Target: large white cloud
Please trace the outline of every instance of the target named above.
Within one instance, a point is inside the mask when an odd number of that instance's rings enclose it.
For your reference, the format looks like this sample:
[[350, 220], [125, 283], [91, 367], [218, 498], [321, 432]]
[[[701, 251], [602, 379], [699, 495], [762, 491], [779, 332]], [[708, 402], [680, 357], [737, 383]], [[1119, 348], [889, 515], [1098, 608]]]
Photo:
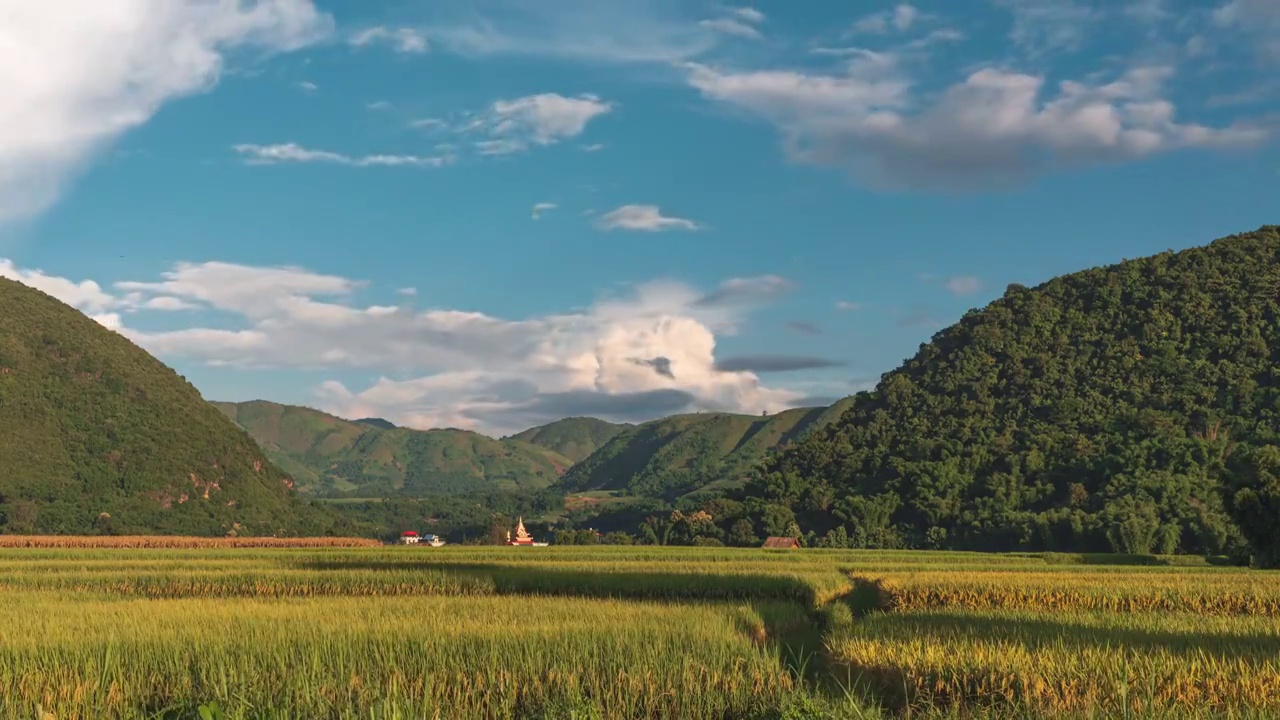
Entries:
[[1009, 184], [1050, 168], [1128, 160], [1179, 149], [1244, 147], [1264, 141], [1269, 135], [1264, 128], [1239, 125], [1216, 127], [1177, 121], [1174, 105], [1163, 96], [1163, 86], [1172, 71], [1157, 67], [1135, 68], [1108, 83], [1063, 82], [1047, 93], [1045, 77], [991, 68], [976, 70], [928, 104], [913, 96], [909, 79], [888, 56], [872, 54], [852, 62], [845, 74], [810, 74], [788, 71], [728, 72], [701, 65], [690, 65], [690, 82], [706, 97], [737, 106], [772, 121], [782, 130], [789, 155], [797, 161], [845, 167], [865, 182], [888, 188], [969, 189]]
[[94, 154], [123, 133], [146, 122], [166, 101], [207, 89], [219, 79], [227, 52], [245, 46], [267, 51], [289, 51], [318, 40], [332, 30], [332, 19], [316, 10], [309, 0], [59, 0], [52, 2], [8, 0], [0, 15], [0, 222], [37, 214], [55, 201], [61, 189]]
[[[317, 399], [325, 409], [349, 417], [377, 415], [414, 427], [455, 426], [502, 434], [567, 415], [589, 414], [633, 422], [684, 410], [711, 409], [755, 413], [780, 410], [802, 399], [802, 393], [763, 386], [752, 371], [728, 371], [716, 364], [716, 334], [733, 332], [752, 309], [785, 293], [793, 285], [779, 276], [729, 279], [707, 292], [670, 280], [645, 283], [620, 296], [602, 298], [580, 312], [510, 320], [482, 313], [448, 309], [414, 310], [405, 305], [359, 305], [353, 301], [363, 282], [295, 267], [255, 267], [222, 262], [179, 263], [156, 280], [117, 282], [109, 290], [92, 281], [75, 282], [0, 261], [0, 274], [40, 288], [94, 316], [160, 357], [252, 369], [269, 367], [339, 371], [356, 367], [384, 375], [381, 380], [360, 389], [331, 379], [317, 388]], [[170, 319], [192, 318], [190, 327], [158, 332], [142, 330], [131, 318], [149, 311], [179, 312]], [[187, 314], [192, 310], [215, 311], [232, 322], [228, 328], [193, 323], [209, 313]]]

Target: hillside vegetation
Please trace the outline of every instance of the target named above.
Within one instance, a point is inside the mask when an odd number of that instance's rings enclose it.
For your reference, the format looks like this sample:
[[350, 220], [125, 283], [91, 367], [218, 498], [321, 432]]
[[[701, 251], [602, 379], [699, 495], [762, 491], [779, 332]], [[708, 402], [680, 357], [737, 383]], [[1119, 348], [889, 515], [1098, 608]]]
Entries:
[[418, 496], [536, 490], [551, 485], [572, 462], [557, 452], [515, 439], [500, 441], [477, 433], [456, 429], [416, 430], [384, 426], [380, 423], [351, 422], [309, 408], [259, 401], [236, 403], [217, 402], [215, 406], [251, 434], [276, 463], [296, 477], [299, 491], [321, 497], [381, 497], [391, 495]]
[[[827, 544], [862, 546], [933, 546], [982, 549], [1116, 550], [1126, 552], [1235, 552], [1241, 537], [1224, 510], [1221, 479], [1249, 446], [1275, 444], [1280, 432], [1280, 227], [1267, 227], [1180, 252], [1170, 252], [1059, 277], [1034, 288], [1010, 285], [1003, 297], [937, 334], [900, 368], [885, 375], [873, 391], [857, 395], [838, 422], [811, 435], [767, 463], [746, 494], [789, 509]], [[1239, 496], [1255, 509], [1264, 506], [1255, 494]]]
[[203, 400], [196, 389], [173, 371], [123, 337], [46, 294], [10, 280], [0, 279], [0, 531], [13, 534], [158, 533], [197, 535], [315, 534], [332, 529], [332, 515], [295, 498], [289, 478], [266, 458], [253, 440]]
[[573, 417], [567, 418], [521, 432], [510, 438], [514, 440], [526, 442], [555, 452], [575, 463], [582, 461], [623, 430], [634, 426], [627, 424], [616, 424], [590, 417]]
[[558, 486], [570, 492], [610, 490], [651, 497], [668, 497], [709, 487], [734, 487], [772, 450], [801, 437], [840, 416], [848, 401], [843, 400], [830, 408], [798, 408], [767, 416], [755, 416], [721, 413], [703, 413], [674, 416], [623, 428], [598, 450], [569, 470]]

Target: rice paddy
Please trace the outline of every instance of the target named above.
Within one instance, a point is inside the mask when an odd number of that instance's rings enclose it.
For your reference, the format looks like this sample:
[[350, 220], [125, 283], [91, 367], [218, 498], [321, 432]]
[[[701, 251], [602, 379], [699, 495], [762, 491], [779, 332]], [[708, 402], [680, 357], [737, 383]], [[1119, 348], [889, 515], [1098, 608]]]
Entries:
[[1094, 565], [1059, 556], [863, 551], [785, 551], [630, 547], [467, 548], [292, 546], [244, 548], [222, 545], [96, 547], [71, 544], [0, 547], [0, 718], [200, 718], [327, 718], [614, 718], [1273, 717], [1280, 715], [1280, 574], [1204, 564]]

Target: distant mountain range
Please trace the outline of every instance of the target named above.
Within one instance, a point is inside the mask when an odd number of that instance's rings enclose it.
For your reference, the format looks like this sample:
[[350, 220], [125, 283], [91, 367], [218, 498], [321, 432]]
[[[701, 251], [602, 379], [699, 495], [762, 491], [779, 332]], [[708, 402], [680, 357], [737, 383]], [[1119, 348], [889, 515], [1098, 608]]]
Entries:
[[637, 425], [616, 424], [593, 418], [568, 418], [499, 439], [460, 429], [412, 430], [381, 419], [345, 420], [313, 409], [260, 401], [212, 403], [258, 442], [266, 454], [293, 477], [300, 492], [319, 497], [379, 497], [391, 495], [424, 496], [500, 491], [537, 490], [554, 486], [566, 492], [609, 490], [627, 494], [658, 496], [733, 485], [770, 451], [838, 418], [845, 406], [845, 400], [829, 408], [802, 408], [764, 417], [706, 412], [665, 418]]

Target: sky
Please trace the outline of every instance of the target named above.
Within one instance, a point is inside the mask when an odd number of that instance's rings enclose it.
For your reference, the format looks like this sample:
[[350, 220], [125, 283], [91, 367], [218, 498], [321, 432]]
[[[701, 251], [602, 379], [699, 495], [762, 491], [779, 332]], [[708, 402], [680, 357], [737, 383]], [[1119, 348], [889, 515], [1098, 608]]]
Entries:
[[726, 3], [695, 0], [90, 0], [0, 1], [0, 275], [46, 291], [151, 351], [215, 400], [267, 399], [421, 428], [460, 427], [500, 436], [568, 415], [633, 422], [698, 409], [758, 413], [829, 402], [872, 386], [947, 324], [1001, 296], [1010, 283], [1035, 285], [1057, 275], [1207, 241], [1280, 221], [1280, 4], [1274, 0], [1024, 0]]

